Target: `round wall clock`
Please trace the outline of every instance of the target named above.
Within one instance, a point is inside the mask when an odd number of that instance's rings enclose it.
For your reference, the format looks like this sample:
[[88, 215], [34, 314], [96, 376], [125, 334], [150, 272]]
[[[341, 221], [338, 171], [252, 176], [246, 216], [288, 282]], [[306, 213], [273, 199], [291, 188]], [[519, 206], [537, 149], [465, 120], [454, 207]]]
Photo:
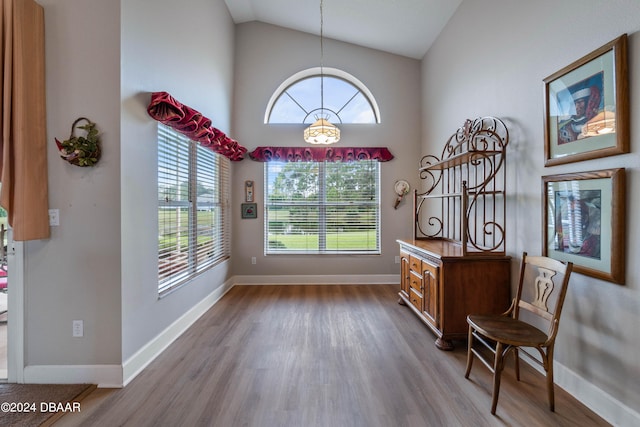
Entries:
[[394, 205], [394, 209], [397, 209], [398, 206], [402, 200], [403, 196], [407, 194], [408, 194], [410, 190], [410, 186], [408, 182], [405, 180], [398, 180], [394, 185], [394, 189], [398, 197], [397, 197]]
[[408, 182], [405, 180], [399, 180], [395, 182], [394, 188], [396, 193], [400, 196], [402, 196], [408, 194], [410, 190], [410, 186]]

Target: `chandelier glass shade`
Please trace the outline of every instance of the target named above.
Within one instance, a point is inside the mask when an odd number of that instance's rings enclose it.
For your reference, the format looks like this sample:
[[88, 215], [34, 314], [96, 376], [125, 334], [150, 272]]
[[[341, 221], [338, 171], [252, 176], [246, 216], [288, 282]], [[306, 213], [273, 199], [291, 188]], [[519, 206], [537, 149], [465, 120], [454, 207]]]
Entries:
[[304, 139], [307, 143], [319, 145], [329, 145], [338, 142], [340, 138], [340, 129], [323, 118], [321, 118], [304, 130]]
[[[304, 139], [307, 143], [319, 145], [327, 145], [337, 143], [340, 139], [340, 129], [329, 122], [326, 118], [320, 117], [316, 117], [316, 121], [304, 130]], [[323, 47], [323, 0], [320, 0], [320, 51], [321, 55], [320, 64], [320, 78], [321, 86], [320, 90], [321, 104], [320, 112], [324, 114], [324, 86], [323, 63], [324, 50]]]

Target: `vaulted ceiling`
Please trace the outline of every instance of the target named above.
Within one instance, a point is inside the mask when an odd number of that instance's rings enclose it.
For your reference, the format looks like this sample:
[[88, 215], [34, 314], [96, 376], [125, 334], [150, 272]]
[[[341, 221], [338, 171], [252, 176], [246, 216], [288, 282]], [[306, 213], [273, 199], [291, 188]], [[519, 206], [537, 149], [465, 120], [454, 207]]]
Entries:
[[[417, 59], [421, 59], [458, 7], [462, 0], [323, 0], [323, 33], [325, 37]], [[235, 23], [258, 21], [283, 27], [319, 35], [320, 31], [320, 0], [225, 0], [228, 8]]]

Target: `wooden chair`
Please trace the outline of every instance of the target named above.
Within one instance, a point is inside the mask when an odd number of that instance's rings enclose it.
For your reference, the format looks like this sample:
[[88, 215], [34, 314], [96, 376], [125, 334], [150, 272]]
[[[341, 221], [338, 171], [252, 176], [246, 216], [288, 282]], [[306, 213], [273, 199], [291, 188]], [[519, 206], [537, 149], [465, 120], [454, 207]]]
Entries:
[[522, 258], [517, 294], [508, 310], [501, 315], [479, 315], [471, 314], [466, 317], [469, 327], [467, 362], [465, 376], [468, 380], [475, 355], [493, 374], [493, 385], [491, 413], [495, 415], [499, 393], [501, 373], [504, 367], [504, 359], [511, 351], [514, 355], [516, 379], [520, 381], [519, 366], [519, 347], [533, 347], [540, 353], [540, 361], [525, 351], [521, 352], [543, 367], [545, 372], [550, 410], [554, 412], [553, 350], [559, 326], [560, 316], [573, 266], [571, 262], [564, 263], [550, 258], [540, 256], [528, 257], [525, 251]]

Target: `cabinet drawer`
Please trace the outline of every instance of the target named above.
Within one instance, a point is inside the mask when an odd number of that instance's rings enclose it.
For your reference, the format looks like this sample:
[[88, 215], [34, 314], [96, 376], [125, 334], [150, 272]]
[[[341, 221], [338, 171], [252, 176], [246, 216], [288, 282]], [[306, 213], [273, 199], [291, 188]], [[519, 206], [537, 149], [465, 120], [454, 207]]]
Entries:
[[422, 273], [422, 263], [420, 259], [413, 256], [410, 256], [409, 261], [411, 270], [421, 275]]
[[423, 290], [423, 286], [422, 277], [411, 271], [409, 275], [410, 277], [410, 287], [414, 289], [421, 294], [422, 294]]
[[410, 288], [409, 293], [409, 298], [412, 304], [420, 311], [422, 311], [422, 294], [418, 293], [414, 288]]

